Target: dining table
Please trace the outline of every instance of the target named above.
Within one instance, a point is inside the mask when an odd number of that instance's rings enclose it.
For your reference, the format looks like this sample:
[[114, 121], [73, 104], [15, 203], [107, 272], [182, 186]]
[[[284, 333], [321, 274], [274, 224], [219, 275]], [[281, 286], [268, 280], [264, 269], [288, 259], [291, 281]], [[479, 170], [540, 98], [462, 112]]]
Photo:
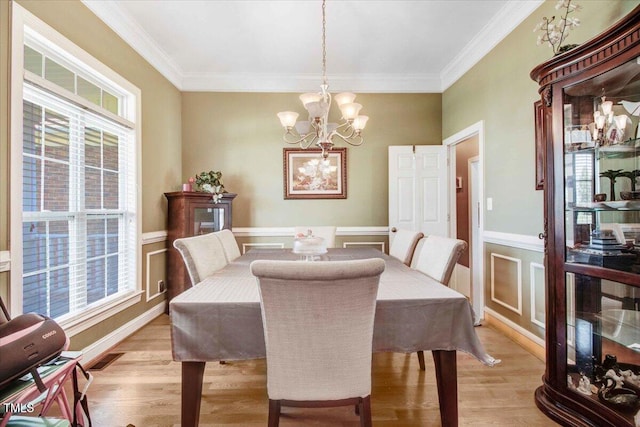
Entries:
[[491, 367], [499, 361], [487, 354], [474, 329], [474, 314], [470, 303], [464, 295], [372, 247], [330, 248], [327, 253], [311, 258], [293, 253], [291, 249], [263, 248], [252, 249], [202, 281], [170, 300], [171, 335], [173, 360], [181, 362], [182, 385], [181, 390], [181, 426], [186, 427], [198, 426], [205, 362], [244, 360], [265, 358], [266, 354], [257, 279], [250, 273], [250, 263], [255, 260], [289, 260], [303, 262], [314, 262], [376, 258], [385, 259], [385, 269], [380, 278], [376, 304], [373, 339], [373, 352], [404, 352], [431, 351], [434, 362], [442, 426], [458, 426], [458, 404], [456, 351], [462, 351]]

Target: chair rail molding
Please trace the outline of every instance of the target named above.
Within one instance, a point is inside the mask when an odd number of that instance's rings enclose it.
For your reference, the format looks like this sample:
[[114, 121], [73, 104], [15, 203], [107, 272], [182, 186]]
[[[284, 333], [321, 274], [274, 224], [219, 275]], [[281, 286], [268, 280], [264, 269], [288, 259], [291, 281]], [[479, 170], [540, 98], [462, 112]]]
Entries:
[[142, 233], [142, 245], [146, 245], [149, 244], [162, 242], [166, 241], [168, 234], [167, 230], [163, 230], [159, 231], [148, 232]]
[[516, 234], [485, 230], [483, 233], [483, 241], [486, 243], [490, 243], [538, 252], [544, 252], [544, 241], [535, 236]]

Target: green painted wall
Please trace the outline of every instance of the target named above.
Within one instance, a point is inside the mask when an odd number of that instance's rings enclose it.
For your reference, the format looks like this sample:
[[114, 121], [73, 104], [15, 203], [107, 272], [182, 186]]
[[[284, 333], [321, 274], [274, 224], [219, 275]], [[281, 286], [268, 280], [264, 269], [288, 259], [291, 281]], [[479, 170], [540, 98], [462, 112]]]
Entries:
[[[157, 231], [166, 229], [166, 201], [162, 194], [181, 180], [181, 108], [180, 93], [177, 89], [78, 0], [50, 0], [46, 1], [18, 0], [19, 4], [116, 72], [141, 89], [142, 93], [142, 204], [141, 211], [143, 232]], [[7, 157], [9, 151], [8, 122], [9, 115], [7, 106], [9, 83], [9, 28], [10, 1], [0, 0], [0, 102], [0, 250], [10, 248], [8, 219], [10, 208], [7, 198], [10, 185], [8, 181], [9, 172]], [[82, 349], [158, 304], [164, 296], [158, 297], [147, 303], [143, 295], [142, 302], [72, 338], [72, 349]], [[6, 296], [8, 292], [9, 274], [0, 274], [0, 295]], [[140, 278], [144, 285], [145, 271], [140, 271]], [[143, 247], [140, 255], [144, 258], [148, 249]], [[164, 276], [164, 271], [155, 273]]]
[[[549, 17], [557, 14], [555, 0], [545, 2], [470, 70], [443, 93], [442, 116], [443, 136], [446, 138], [474, 123], [483, 120], [485, 125], [485, 197], [493, 198], [493, 211], [485, 211], [485, 230], [528, 235], [536, 235], [543, 230], [543, 192], [535, 190], [534, 102], [539, 99], [538, 86], [529, 76], [530, 71], [539, 64], [551, 58], [553, 54], [550, 47], [536, 45], [538, 34], [532, 31], [543, 16]], [[573, 15], [581, 20], [581, 25], [571, 32], [565, 44], [584, 42], [603, 31], [638, 5], [638, 1], [590, 0], [577, 2], [583, 9]]]
[[386, 226], [388, 222], [388, 145], [440, 144], [442, 139], [441, 126], [441, 94], [359, 94], [356, 100], [363, 105], [362, 113], [371, 117], [364, 131], [365, 143], [361, 146], [348, 148], [347, 199], [329, 200], [283, 200], [283, 149], [286, 145], [282, 140], [283, 130], [276, 115], [278, 111], [291, 110], [303, 112], [297, 93], [213, 93], [190, 92], [182, 94], [182, 159], [183, 181], [202, 171], [221, 170], [226, 190], [239, 194], [233, 203], [233, 227], [286, 227], [300, 224], [350, 226]]

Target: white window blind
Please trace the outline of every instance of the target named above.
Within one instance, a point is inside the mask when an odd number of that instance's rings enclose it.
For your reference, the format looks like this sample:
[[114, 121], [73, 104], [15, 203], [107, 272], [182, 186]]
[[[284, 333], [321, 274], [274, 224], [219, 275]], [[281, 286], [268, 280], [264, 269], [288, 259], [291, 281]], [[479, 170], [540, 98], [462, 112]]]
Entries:
[[[594, 161], [593, 154], [589, 152], [584, 153], [578, 153], [574, 154], [575, 175], [575, 184], [576, 204], [581, 205], [586, 205], [591, 202], [594, 192]], [[592, 214], [587, 212], [579, 212], [576, 217], [576, 224], [591, 224], [593, 220]]]
[[134, 132], [129, 128], [25, 81], [23, 96], [23, 231], [23, 312], [35, 311], [60, 319], [67, 318], [135, 290], [136, 244], [136, 156]]

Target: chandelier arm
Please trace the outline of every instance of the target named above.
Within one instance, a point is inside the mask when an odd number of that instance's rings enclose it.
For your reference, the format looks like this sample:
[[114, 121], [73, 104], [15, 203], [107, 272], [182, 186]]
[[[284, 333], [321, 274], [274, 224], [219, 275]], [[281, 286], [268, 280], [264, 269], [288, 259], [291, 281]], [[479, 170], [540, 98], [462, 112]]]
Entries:
[[345, 120], [345, 121], [337, 125], [336, 130], [344, 127], [347, 126], [347, 127], [351, 125], [350, 124], [349, 122]]
[[336, 136], [340, 138], [342, 140], [350, 145], [355, 146], [361, 146], [364, 141], [364, 139], [361, 134], [356, 133], [352, 134], [349, 136], [345, 136], [339, 133], [334, 131], [331, 136], [331, 137]]
[[343, 139], [350, 139], [357, 135], [357, 131], [348, 123], [344, 123], [350, 125], [344, 129], [343, 133], [339, 132], [339, 127], [334, 130], [334, 133], [338, 135]]
[[[283, 139], [285, 143], [292, 144], [301, 144], [313, 133], [309, 133], [301, 136], [300, 135], [296, 135], [292, 132], [288, 132], [283, 135]], [[289, 135], [295, 137], [293, 138], [297, 138], [294, 140], [290, 139]], [[307, 148], [309, 144], [308, 143]]]
[[313, 134], [314, 133], [310, 133], [305, 136], [307, 137], [313, 135], [313, 138], [309, 139], [311, 140], [303, 139], [304, 140], [300, 142], [300, 147], [303, 149], [307, 149], [313, 145], [318, 138], [317, 135]]

